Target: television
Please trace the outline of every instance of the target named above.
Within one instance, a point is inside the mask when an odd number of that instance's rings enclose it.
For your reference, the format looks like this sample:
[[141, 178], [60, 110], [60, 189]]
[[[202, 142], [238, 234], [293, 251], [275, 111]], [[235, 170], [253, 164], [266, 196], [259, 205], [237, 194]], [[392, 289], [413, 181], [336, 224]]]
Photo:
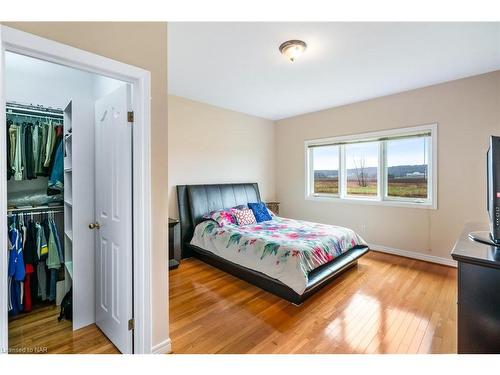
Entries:
[[487, 152], [487, 207], [490, 224], [490, 236], [493, 243], [500, 246], [500, 137], [491, 135], [489, 148]]

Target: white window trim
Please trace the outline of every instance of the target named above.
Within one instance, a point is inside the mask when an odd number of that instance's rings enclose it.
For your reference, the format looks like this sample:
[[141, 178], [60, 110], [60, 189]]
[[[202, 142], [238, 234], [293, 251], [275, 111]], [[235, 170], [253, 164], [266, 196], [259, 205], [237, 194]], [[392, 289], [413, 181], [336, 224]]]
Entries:
[[[342, 136], [308, 140], [304, 141], [305, 153], [305, 199], [315, 201], [388, 206], [416, 208], [431, 209], [437, 209], [437, 197], [438, 193], [437, 184], [437, 175], [438, 155], [437, 151], [438, 123], [433, 123], [418, 126]], [[339, 145], [339, 194], [313, 193], [314, 175], [313, 163], [310, 146], [328, 145], [333, 143], [346, 142], [362, 139], [367, 140], [371, 139], [376, 140], [383, 137], [398, 136], [409, 136], [418, 134], [424, 131], [431, 131], [431, 144], [428, 150], [428, 162], [430, 166], [429, 180], [429, 199], [425, 200], [417, 198], [396, 198], [387, 196], [386, 169], [385, 163], [382, 165], [386, 152], [386, 141], [381, 141], [379, 145], [378, 188], [378, 195], [373, 197], [354, 197], [346, 194], [346, 177], [344, 172], [345, 166], [345, 145]]]

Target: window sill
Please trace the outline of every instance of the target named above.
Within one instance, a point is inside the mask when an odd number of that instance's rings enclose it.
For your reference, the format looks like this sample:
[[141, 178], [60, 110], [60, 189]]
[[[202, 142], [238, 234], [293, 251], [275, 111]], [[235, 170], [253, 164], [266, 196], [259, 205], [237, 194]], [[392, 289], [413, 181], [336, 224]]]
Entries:
[[342, 198], [338, 196], [314, 195], [306, 195], [305, 199], [311, 201], [316, 201], [336, 203], [346, 203], [351, 204], [372, 205], [384, 206], [401, 207], [407, 208], [430, 209], [436, 210], [438, 205], [429, 202], [421, 203], [408, 201], [386, 200], [379, 200], [375, 198], [355, 198], [357, 197]]

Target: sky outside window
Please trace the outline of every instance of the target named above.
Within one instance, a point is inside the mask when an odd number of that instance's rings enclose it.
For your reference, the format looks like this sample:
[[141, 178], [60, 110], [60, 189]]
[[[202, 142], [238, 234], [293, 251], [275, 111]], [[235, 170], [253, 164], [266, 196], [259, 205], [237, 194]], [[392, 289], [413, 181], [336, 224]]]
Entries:
[[338, 178], [339, 160], [339, 146], [321, 146], [312, 148], [312, 152], [314, 175], [314, 184], [313, 189], [314, 193], [333, 194], [338, 194], [339, 192]]
[[428, 137], [416, 137], [390, 141], [387, 142], [387, 167], [406, 165], [422, 165], [427, 163], [427, 157]]
[[313, 148], [313, 166], [314, 170], [338, 170], [339, 166], [338, 153], [338, 146], [320, 146]]

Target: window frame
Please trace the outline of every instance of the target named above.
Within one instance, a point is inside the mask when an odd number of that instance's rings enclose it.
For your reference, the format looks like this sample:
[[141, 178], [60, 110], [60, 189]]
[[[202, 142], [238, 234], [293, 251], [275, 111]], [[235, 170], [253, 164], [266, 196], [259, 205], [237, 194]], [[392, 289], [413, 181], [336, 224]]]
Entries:
[[[309, 176], [306, 189], [312, 191], [312, 195], [316, 197], [335, 197], [340, 198], [341, 187], [342, 175], [341, 171], [342, 167], [341, 160], [342, 162], [341, 153], [341, 147], [338, 147], [338, 151], [339, 169], [337, 178], [338, 180], [338, 194], [324, 193], [314, 193], [314, 174], [313, 157], [311, 157], [312, 149], [307, 146], [306, 149], [307, 159], [309, 164], [308, 169]], [[327, 145], [316, 145], [319, 146], [329, 146]]]
[[[437, 131], [438, 123], [373, 132], [309, 140], [304, 141], [306, 163], [305, 184], [305, 200], [353, 203], [433, 209], [437, 209]], [[427, 148], [428, 172], [428, 199], [418, 198], [392, 197], [388, 196], [387, 163], [387, 140], [380, 138], [403, 137], [422, 134], [424, 132], [430, 132], [430, 142]], [[377, 178], [377, 196], [355, 196], [347, 194], [346, 157], [345, 143], [364, 141], [378, 141], [379, 154]], [[324, 146], [338, 144], [339, 148], [339, 190], [339, 194], [319, 193], [314, 193], [314, 173], [312, 151], [312, 146]]]

